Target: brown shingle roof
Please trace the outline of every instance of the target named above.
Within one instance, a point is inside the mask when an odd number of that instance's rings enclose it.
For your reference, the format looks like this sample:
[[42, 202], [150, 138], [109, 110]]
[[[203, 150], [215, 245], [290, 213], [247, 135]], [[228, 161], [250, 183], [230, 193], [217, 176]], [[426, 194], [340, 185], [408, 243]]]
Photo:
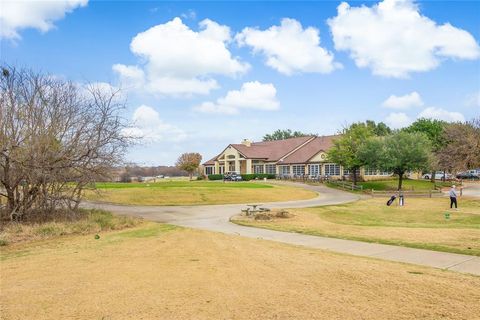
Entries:
[[283, 156], [291, 152], [300, 146], [313, 138], [313, 136], [307, 136], [303, 137], [293, 138], [282, 140], [272, 141], [258, 142], [252, 143], [249, 147], [245, 145], [241, 144], [233, 144], [231, 145], [247, 158], [256, 159], [263, 159], [267, 161], [278, 161]]
[[296, 151], [291, 154], [281, 162], [285, 164], [306, 163], [313, 157], [321, 151], [326, 151], [333, 146], [333, 139], [339, 136], [331, 135], [333, 136], [325, 136], [317, 137], [306, 144]]
[[[309, 136], [293, 138], [282, 140], [259, 142], [255, 142], [248, 146], [241, 144], [231, 144], [231, 146], [238, 150], [241, 154], [250, 159], [261, 159], [266, 161], [277, 162], [285, 156], [293, 151], [294, 152], [286, 157], [282, 163], [288, 164], [295, 163], [305, 163], [319, 152], [322, 151], [327, 151], [333, 144], [333, 139], [338, 136], [325, 136], [319, 137]], [[202, 164], [205, 165], [214, 165], [214, 161], [219, 157], [217, 156]]]
[[216, 163], [214, 162], [218, 157], [219, 156], [215, 156], [215, 157], [203, 163], [204, 166], [213, 165]]

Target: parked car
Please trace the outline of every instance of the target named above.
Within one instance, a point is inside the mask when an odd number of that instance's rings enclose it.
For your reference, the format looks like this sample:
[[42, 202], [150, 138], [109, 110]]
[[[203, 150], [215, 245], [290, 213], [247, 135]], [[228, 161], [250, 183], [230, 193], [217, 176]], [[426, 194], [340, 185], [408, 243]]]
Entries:
[[[445, 173], [441, 171], [437, 171], [436, 173], [435, 171], [435, 175], [434, 179], [437, 180], [449, 180], [453, 179], [453, 175], [448, 173]], [[431, 173], [427, 173], [422, 176], [423, 179], [427, 179], [427, 180], [431, 179], [432, 176]]]
[[476, 176], [480, 177], [480, 169], [473, 169], [471, 170], [467, 170], [466, 173], [470, 173]]
[[459, 179], [476, 180], [480, 179], [480, 176], [477, 175], [469, 171], [465, 172], [462, 172], [456, 175], [456, 178]]
[[235, 172], [229, 172], [224, 174], [224, 181], [242, 181], [242, 179], [241, 175], [240, 175]]

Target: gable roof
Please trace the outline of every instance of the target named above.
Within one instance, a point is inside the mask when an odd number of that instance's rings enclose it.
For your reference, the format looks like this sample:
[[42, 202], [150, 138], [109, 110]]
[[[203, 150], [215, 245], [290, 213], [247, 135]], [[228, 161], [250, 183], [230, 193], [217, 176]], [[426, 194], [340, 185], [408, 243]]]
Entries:
[[[308, 136], [272, 141], [254, 142], [249, 146], [242, 144], [229, 144], [246, 158], [263, 160], [269, 162], [277, 162], [283, 158], [282, 163], [288, 164], [295, 163], [305, 163], [321, 151], [327, 151], [333, 144], [333, 139], [338, 136], [333, 135], [331, 136], [323, 136], [319, 137], [313, 136]], [[202, 165], [214, 165], [215, 161], [223, 152], [206, 162]]]
[[261, 159], [267, 161], [277, 161], [281, 159], [281, 158], [315, 137], [311, 136], [306, 136], [304, 137], [290, 138], [290, 139], [271, 141], [257, 142], [251, 143], [249, 147], [243, 144], [232, 144], [231, 146], [236, 149], [246, 157], [252, 159]]
[[215, 157], [203, 163], [204, 166], [215, 165], [215, 161], [218, 157], [219, 156], [215, 156]]
[[286, 158], [281, 162], [285, 164], [306, 163], [317, 154], [322, 151], [326, 151], [333, 146], [333, 140], [339, 136], [333, 135], [327, 136], [316, 137], [294, 152], [286, 157]]

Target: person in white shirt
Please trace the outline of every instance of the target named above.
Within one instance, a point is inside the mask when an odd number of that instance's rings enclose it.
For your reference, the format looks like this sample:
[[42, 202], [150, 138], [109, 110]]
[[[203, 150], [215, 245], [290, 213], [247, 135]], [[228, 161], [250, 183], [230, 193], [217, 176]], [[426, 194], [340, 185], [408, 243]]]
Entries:
[[457, 209], [457, 194], [455, 185], [452, 185], [452, 186], [449, 193], [450, 199], [450, 208], [452, 208], [454, 204], [456, 209]]

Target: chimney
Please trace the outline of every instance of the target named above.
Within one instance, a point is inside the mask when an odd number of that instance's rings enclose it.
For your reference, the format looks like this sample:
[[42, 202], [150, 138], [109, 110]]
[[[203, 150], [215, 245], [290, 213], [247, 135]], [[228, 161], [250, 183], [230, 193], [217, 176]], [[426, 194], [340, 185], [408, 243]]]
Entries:
[[247, 139], [243, 139], [242, 144], [248, 147], [252, 146], [251, 145], [251, 141]]

